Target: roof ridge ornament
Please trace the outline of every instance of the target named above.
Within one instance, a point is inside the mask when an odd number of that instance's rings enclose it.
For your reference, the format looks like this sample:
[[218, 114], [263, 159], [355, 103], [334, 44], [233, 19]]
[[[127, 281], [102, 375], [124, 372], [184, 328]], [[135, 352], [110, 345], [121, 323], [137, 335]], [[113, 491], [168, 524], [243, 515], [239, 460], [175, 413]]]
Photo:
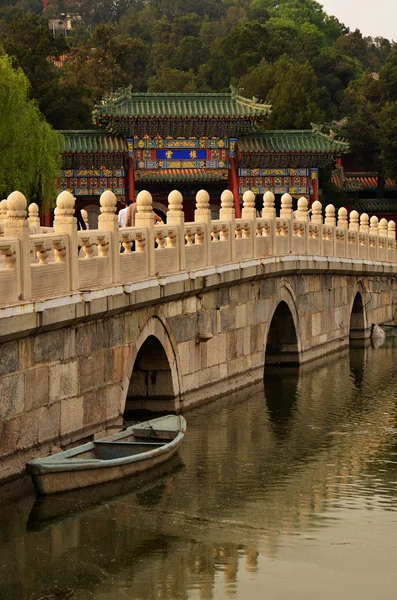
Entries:
[[133, 90], [132, 85], [127, 85], [129, 86], [119, 88], [113, 92], [110, 92], [104, 95], [100, 101], [100, 105], [107, 105], [116, 103], [132, 99], [133, 95]]
[[263, 113], [267, 114], [271, 113], [272, 106], [266, 102], [254, 96], [250, 99], [243, 96], [242, 93], [244, 90], [244, 88], [238, 88], [230, 84], [231, 95], [232, 99], [236, 100], [239, 104], [247, 106], [256, 109], [260, 109]]
[[[313, 122], [310, 123], [312, 129], [312, 133], [316, 135], [320, 136], [326, 139], [331, 142], [336, 142], [343, 145], [347, 147], [349, 146], [349, 142], [344, 138], [339, 138], [337, 133], [330, 127], [332, 124], [336, 129], [340, 128], [348, 121], [344, 119], [338, 122], [334, 121], [328, 124], [317, 124]], [[322, 131], [323, 127], [327, 128], [329, 127], [329, 132], [328, 134]]]

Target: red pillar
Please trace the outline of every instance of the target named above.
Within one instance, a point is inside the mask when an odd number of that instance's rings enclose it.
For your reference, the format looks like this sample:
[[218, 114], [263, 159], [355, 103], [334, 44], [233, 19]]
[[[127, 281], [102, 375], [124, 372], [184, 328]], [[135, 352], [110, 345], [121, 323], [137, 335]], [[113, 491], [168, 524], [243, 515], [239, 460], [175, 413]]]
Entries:
[[318, 173], [317, 171], [313, 171], [311, 172], [312, 186], [312, 195], [313, 201], [318, 201], [319, 199], [318, 177]]
[[230, 161], [230, 174], [232, 189], [234, 200], [235, 214], [236, 218], [241, 218], [240, 206], [240, 202], [238, 188], [238, 181], [236, 167], [235, 162], [235, 158], [231, 156]]
[[126, 195], [127, 195], [126, 199], [134, 201], [135, 197], [135, 191], [134, 172], [132, 159], [129, 155], [127, 162], [127, 170], [126, 191]]

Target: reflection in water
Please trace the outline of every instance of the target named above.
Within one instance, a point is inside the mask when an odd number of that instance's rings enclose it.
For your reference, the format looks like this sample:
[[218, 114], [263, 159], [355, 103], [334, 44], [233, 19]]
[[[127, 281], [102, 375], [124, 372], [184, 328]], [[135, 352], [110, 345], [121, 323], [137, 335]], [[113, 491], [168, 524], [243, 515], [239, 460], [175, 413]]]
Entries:
[[120, 489], [84, 491], [79, 500], [68, 495], [54, 502], [34, 504], [32, 496], [2, 508], [0, 516], [0, 597], [5, 600], [67, 600], [141, 600], [161, 599], [180, 600], [277, 597], [283, 599], [324, 597], [328, 599], [353, 597], [394, 599], [396, 586], [397, 483], [396, 348], [389, 344], [377, 350], [366, 346], [294, 371], [267, 372], [264, 392], [261, 384], [187, 413], [188, 431], [181, 454], [184, 467], [155, 475], [149, 482], [127, 489], [131, 482], [119, 482]]
[[270, 419], [273, 426], [275, 434], [281, 437], [288, 434], [289, 422], [293, 415], [294, 410], [296, 406], [299, 377], [299, 368], [295, 367], [284, 367], [281, 369], [267, 366], [265, 374], [264, 381], [265, 396]]

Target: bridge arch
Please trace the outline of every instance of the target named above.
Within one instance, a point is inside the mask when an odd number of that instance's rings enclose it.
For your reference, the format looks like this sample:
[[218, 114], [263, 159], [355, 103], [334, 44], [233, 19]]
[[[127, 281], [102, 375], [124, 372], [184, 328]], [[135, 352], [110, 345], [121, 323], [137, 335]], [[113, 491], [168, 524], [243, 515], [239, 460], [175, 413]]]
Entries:
[[365, 308], [366, 304], [363, 300], [362, 292], [356, 289], [354, 294], [351, 300], [349, 333], [349, 337], [351, 340], [368, 338], [370, 334], [370, 329], [367, 322], [367, 317]]
[[301, 359], [301, 349], [299, 320], [295, 297], [291, 288], [285, 281], [283, 285], [278, 289], [269, 312], [269, 318], [266, 325], [265, 336], [265, 365], [298, 365]]
[[166, 323], [159, 316], [151, 316], [143, 327], [137, 339], [136, 344], [130, 348], [125, 370], [123, 409], [124, 415], [129, 413], [162, 412], [180, 412], [180, 381], [176, 347]]

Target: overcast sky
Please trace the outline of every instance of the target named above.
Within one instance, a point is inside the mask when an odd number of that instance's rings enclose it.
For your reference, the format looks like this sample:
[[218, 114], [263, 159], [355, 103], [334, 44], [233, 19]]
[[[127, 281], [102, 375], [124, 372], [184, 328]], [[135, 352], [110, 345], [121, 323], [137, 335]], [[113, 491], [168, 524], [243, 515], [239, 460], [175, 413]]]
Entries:
[[359, 28], [363, 35], [375, 37], [380, 36], [397, 41], [397, 0], [318, 0], [324, 7], [328, 14], [335, 15], [338, 19], [352, 30]]

